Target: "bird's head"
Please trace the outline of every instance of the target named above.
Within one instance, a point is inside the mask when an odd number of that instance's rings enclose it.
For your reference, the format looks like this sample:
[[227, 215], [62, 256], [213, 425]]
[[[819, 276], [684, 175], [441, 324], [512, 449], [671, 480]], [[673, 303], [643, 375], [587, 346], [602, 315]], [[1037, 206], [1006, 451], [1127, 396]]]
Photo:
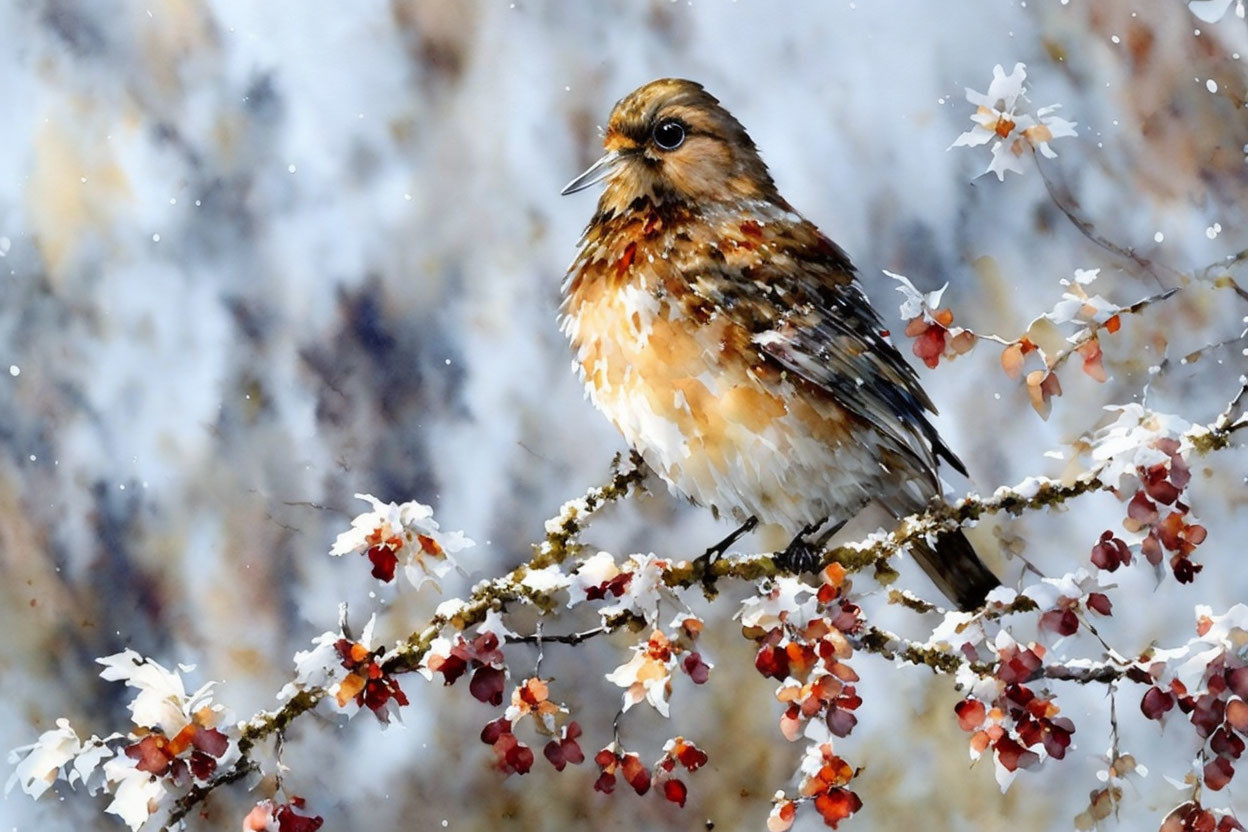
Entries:
[[638, 198], [645, 197], [655, 204], [682, 202], [697, 205], [777, 198], [775, 186], [750, 137], [740, 123], [696, 82], [678, 79], [660, 79], [644, 85], [618, 101], [612, 112], [604, 136], [605, 155], [561, 191], [568, 195], [606, 179], [607, 185], [599, 209], [622, 212]]

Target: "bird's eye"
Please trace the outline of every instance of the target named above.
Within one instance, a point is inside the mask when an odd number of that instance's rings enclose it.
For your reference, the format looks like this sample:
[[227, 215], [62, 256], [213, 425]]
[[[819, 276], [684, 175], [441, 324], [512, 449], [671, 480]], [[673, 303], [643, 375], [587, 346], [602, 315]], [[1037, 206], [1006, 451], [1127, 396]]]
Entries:
[[686, 137], [686, 131], [683, 125], [678, 121], [669, 119], [661, 122], [654, 128], [653, 139], [656, 146], [665, 151], [675, 150], [683, 143]]

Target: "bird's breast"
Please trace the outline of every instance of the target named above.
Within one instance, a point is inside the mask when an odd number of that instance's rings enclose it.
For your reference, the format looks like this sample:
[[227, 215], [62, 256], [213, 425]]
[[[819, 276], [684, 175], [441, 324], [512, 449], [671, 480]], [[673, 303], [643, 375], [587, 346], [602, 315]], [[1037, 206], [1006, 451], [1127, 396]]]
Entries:
[[[705, 505], [743, 518], [750, 515], [795, 528], [827, 514], [830, 506], [857, 501], [856, 461], [836, 462], [836, 449], [852, 443], [849, 416], [830, 398], [817, 396], [759, 353], [748, 329], [696, 291], [697, 275], [677, 270], [670, 255], [659, 257], [641, 244], [620, 246], [603, 257], [584, 257], [566, 287], [562, 324], [574, 349], [574, 366], [583, 379], [588, 395], [656, 471], [675, 489]], [[803, 488], [820, 490], [826, 499], [808, 497]]]

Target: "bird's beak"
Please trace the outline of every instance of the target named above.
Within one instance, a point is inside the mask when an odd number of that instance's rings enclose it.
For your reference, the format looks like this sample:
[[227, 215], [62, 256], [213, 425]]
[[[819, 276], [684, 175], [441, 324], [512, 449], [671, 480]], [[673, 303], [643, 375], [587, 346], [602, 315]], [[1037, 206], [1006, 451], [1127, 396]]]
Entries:
[[612, 173], [623, 157], [618, 151], [611, 151], [604, 155], [581, 174], [566, 185], [561, 191], [561, 195], [568, 195], [585, 189], [601, 181]]

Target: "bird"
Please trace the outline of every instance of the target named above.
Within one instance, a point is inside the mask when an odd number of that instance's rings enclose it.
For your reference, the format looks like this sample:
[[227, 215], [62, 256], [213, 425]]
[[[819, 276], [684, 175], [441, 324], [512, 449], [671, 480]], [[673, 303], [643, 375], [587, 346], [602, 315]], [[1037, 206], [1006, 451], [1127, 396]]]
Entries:
[[[757, 525], [781, 529], [791, 542], [777, 557], [781, 567], [799, 571], [813, 567], [812, 554], [840, 527], [872, 502], [899, 520], [941, 501], [940, 460], [965, 476], [967, 470], [927, 418], [937, 411], [914, 371], [890, 341], [847, 253], [782, 198], [756, 146], [740, 122], [696, 81], [664, 77], [641, 86], [615, 103], [602, 137], [605, 154], [561, 190], [565, 196], [603, 182], [601, 194], [561, 288], [559, 321], [590, 399], [672, 491], [742, 525], [724, 544]], [[940, 591], [963, 610], [978, 607], [999, 582], [958, 528], [912, 543], [911, 553]]]

